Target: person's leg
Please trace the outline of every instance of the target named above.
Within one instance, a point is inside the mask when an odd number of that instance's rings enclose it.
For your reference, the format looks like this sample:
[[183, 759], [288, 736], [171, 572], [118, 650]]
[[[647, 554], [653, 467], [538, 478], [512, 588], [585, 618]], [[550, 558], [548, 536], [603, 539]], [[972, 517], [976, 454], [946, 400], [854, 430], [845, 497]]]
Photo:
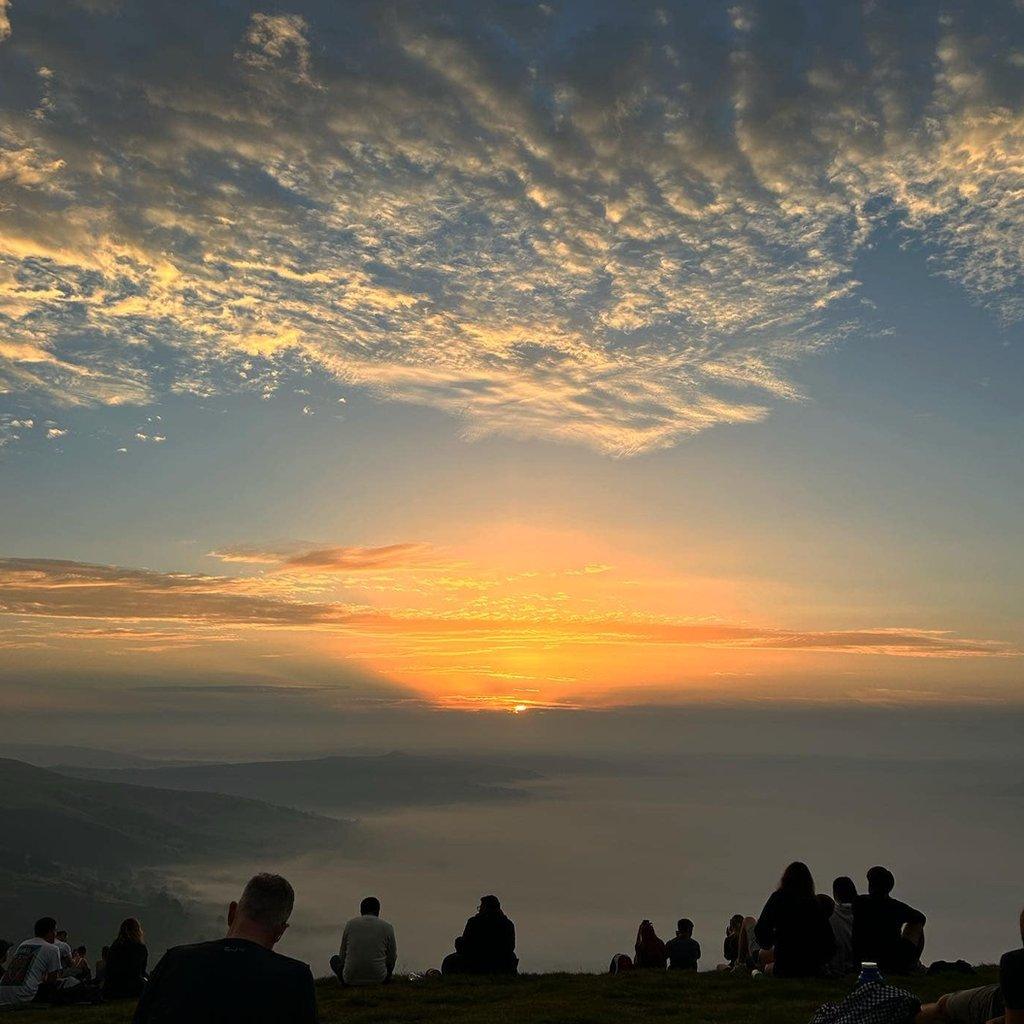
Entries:
[[336, 954], [331, 957], [329, 962], [332, 972], [336, 977], [339, 983], [343, 987], [347, 987], [346, 983], [344, 980], [342, 970], [342, 962], [339, 954]]
[[998, 985], [989, 985], [944, 994], [937, 1002], [923, 1005], [916, 1018], [914, 1024], [985, 1024], [992, 1019], [998, 1009], [996, 1002], [999, 991]]
[[738, 956], [734, 969], [738, 971], [743, 970], [749, 970], [756, 955], [756, 939], [754, 935], [754, 929], [757, 921], [752, 917], [748, 917], [743, 920], [739, 933]]

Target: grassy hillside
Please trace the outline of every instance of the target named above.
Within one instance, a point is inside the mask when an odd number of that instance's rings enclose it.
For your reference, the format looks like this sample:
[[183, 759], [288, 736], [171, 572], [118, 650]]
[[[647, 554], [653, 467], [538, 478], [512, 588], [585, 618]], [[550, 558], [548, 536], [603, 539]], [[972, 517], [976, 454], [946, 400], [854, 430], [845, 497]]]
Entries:
[[257, 801], [210, 793], [190, 793], [79, 779], [12, 760], [0, 759], [0, 792], [4, 793], [5, 824], [0, 833], [0, 865], [10, 870], [51, 870], [54, 864], [73, 864], [76, 868], [111, 870], [123, 867], [138, 868], [243, 854], [270, 841], [295, 851], [337, 844], [348, 836], [352, 827], [343, 822]]
[[[344, 1022], [348, 1024], [594, 1024], [645, 1024], [658, 1018], [688, 1024], [805, 1024], [821, 1001], [839, 999], [850, 990], [850, 983], [758, 980], [711, 973], [696, 975], [638, 972], [631, 975], [609, 976], [550, 974], [498, 980], [465, 978], [398, 981], [382, 989], [342, 990], [331, 980], [318, 985], [321, 1023]], [[89, 1008], [19, 1012], [18, 1022], [50, 1021], [54, 1024], [127, 1024], [135, 1004], [127, 1003]], [[924, 1001], [950, 990], [995, 981], [995, 969], [987, 969], [972, 977], [953, 975], [916, 978], [904, 985]]]

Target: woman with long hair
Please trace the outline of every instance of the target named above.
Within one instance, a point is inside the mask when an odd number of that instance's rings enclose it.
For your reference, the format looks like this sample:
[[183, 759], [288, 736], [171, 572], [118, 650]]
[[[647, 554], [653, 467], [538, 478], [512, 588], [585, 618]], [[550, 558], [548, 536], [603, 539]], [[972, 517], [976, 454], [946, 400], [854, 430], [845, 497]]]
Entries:
[[754, 935], [764, 971], [780, 976], [799, 977], [820, 975], [835, 952], [835, 942], [828, 916], [816, 897], [813, 877], [807, 865], [801, 862], [793, 862], [784, 871], [776, 891], [771, 894], [754, 927]]
[[147, 979], [148, 952], [142, 927], [137, 918], [127, 918], [121, 924], [118, 935], [110, 946], [106, 957], [102, 991], [105, 999], [119, 999], [136, 998], [141, 994]]
[[657, 935], [652, 923], [645, 919], [640, 924], [635, 945], [635, 955], [633, 963], [635, 968], [651, 968], [665, 970], [667, 961], [667, 957], [665, 944]]

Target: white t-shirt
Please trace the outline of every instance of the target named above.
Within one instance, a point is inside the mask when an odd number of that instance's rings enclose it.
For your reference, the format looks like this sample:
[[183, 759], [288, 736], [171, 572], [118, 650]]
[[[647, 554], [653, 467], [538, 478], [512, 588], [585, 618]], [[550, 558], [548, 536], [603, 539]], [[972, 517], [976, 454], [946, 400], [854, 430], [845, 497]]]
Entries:
[[62, 965], [65, 969], [72, 965], [73, 957], [73, 952], [71, 946], [65, 940], [56, 939], [54, 944], [57, 948], [61, 956]]
[[0, 980], [0, 1006], [14, 1005], [31, 1002], [35, 997], [40, 986], [47, 976], [61, 970], [61, 955], [57, 946], [37, 937], [25, 940], [10, 954], [7, 968]]
[[374, 915], [367, 914], [351, 919], [344, 928], [340, 949], [343, 981], [349, 985], [380, 984], [395, 967], [397, 953], [395, 933], [391, 924]]

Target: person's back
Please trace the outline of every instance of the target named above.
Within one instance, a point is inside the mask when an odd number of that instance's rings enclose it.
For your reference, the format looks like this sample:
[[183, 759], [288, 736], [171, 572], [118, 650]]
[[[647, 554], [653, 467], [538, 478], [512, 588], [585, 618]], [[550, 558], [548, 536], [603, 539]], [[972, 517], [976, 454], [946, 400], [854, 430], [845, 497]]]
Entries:
[[227, 938], [169, 949], [150, 976], [135, 1013], [132, 1024], [315, 1024], [317, 1017], [313, 977], [308, 965], [273, 952], [273, 947], [285, 931], [295, 897], [290, 884], [278, 875], [256, 875], [248, 884], [239, 901], [229, 906]]
[[846, 876], [840, 876], [833, 881], [833, 895], [834, 905], [829, 921], [837, 949], [828, 965], [827, 972], [832, 976], [842, 976], [854, 972], [857, 968], [853, 947], [853, 905], [858, 895], [853, 880]]
[[343, 931], [339, 954], [331, 959], [331, 967], [344, 984], [353, 986], [381, 984], [390, 980], [396, 964], [397, 948], [395, 933], [391, 924], [379, 917], [380, 903], [375, 897], [367, 897], [361, 903], [359, 916], [348, 921]]
[[482, 897], [478, 913], [468, 920], [462, 937], [467, 969], [473, 973], [484, 974], [517, 973], [518, 959], [515, 953], [516, 939], [514, 924], [502, 911], [497, 897], [490, 895]]
[[144, 942], [144, 936], [139, 920], [129, 917], [121, 924], [118, 936], [108, 948], [105, 964], [102, 989], [104, 999], [111, 1000], [139, 997], [145, 984], [148, 961], [148, 950]]
[[918, 961], [924, 944], [923, 929], [926, 917], [915, 909], [891, 896], [894, 880], [892, 874], [886, 868], [874, 867], [868, 873], [869, 894], [857, 896], [853, 906], [853, 936], [854, 958], [857, 962], [876, 962], [883, 972], [904, 973], [912, 970]]
[[658, 937], [651, 922], [645, 919], [639, 926], [635, 947], [634, 966], [640, 969], [656, 969], [665, 970], [667, 959], [665, 943]]
[[769, 898], [755, 926], [755, 935], [760, 947], [773, 950], [772, 972], [779, 977], [802, 977], [822, 974], [835, 949], [835, 943], [828, 918], [822, 910], [814, 893], [813, 879], [805, 865], [795, 862], [786, 869], [779, 887]]
[[678, 922], [676, 936], [666, 943], [665, 947], [670, 969], [676, 970], [697, 971], [701, 952], [699, 943], [692, 938], [693, 922], [687, 919], [683, 919]]
[[9, 953], [5, 971], [0, 979], [0, 1008], [15, 1006], [33, 1002], [45, 986], [54, 984], [62, 967], [61, 953], [55, 943], [55, 921], [51, 918], [42, 918], [36, 924], [34, 936], [21, 943]]

